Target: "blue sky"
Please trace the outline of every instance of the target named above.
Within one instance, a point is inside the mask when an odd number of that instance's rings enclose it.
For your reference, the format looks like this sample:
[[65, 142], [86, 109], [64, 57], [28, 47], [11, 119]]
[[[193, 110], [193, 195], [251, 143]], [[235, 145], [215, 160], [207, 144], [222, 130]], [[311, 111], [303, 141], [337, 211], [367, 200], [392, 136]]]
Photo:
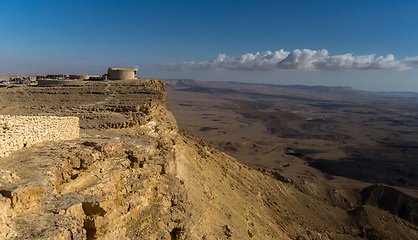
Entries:
[[331, 85], [351, 86], [356, 89], [380, 91], [418, 91], [418, 1], [355, 0], [289, 1], [269, 0], [213, 1], [112, 1], [108, 0], [96, 1], [31, 1], [5, 0], [0, 2], [0, 72], [91, 74], [104, 74], [108, 67], [140, 67], [138, 77], [173, 78], [190, 78], [204, 80], [259, 82], [283, 84]]

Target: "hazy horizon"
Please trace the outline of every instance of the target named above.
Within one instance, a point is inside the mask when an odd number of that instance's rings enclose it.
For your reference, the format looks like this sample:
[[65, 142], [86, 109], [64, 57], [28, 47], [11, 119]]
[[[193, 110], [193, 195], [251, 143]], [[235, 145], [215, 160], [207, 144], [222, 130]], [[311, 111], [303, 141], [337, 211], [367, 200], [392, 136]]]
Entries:
[[306, 1], [200, 1], [196, 2], [184, 1], [173, 2], [164, 0], [148, 2], [128, 1], [81, 1], [53, 2], [40, 0], [36, 1], [10, 1], [0, 3], [0, 15], [2, 34], [0, 41], [0, 72], [86, 74], [104, 74], [108, 67], [139, 67], [138, 76], [146, 78], [189, 78], [207, 81], [232, 81], [292, 85], [296, 84], [334, 86], [349, 86], [359, 90], [396, 92], [403, 91], [418, 91], [418, 46], [415, 41], [418, 37], [418, 1], [333, 1], [327, 0], [318, 2]]
[[[418, 93], [418, 87], [415, 89], [407, 89], [402, 85], [395, 87], [388, 88], [384, 84], [377, 87], [373, 85], [367, 85], [360, 79], [356, 81], [346, 81], [342, 80], [338, 81], [310, 81], [303, 78], [294, 77], [292, 78], [279, 80], [273, 78], [276, 76], [270, 76], [270, 78], [253, 80], [249, 79], [243, 80], [239, 78], [226, 78], [227, 74], [213, 72], [203, 77], [199, 74], [200, 78], [192, 77], [195, 75], [191, 73], [184, 75], [167, 75], [167, 76], [159, 74], [152, 75], [142, 75], [143, 72], [139, 72], [137, 75], [138, 78], [172, 79], [180, 79], [217, 82], [237, 82], [259, 84], [289, 85], [319, 86], [334, 87], [350, 87], [354, 90], [377, 92], [413, 92]], [[14, 76], [36, 75], [51, 74], [80, 74], [77, 72], [56, 72], [50, 73], [46, 72], [42, 73], [28, 73], [6, 72], [0, 72], [0, 80], [4, 80], [1, 77], [3, 73], [10, 73]], [[82, 74], [101, 75], [107, 72], [95, 73], [84, 72]], [[416, 83], [411, 82], [411, 86]], [[352, 83], [352, 86], [347, 84]], [[357, 73], [351, 73], [355, 75]]]

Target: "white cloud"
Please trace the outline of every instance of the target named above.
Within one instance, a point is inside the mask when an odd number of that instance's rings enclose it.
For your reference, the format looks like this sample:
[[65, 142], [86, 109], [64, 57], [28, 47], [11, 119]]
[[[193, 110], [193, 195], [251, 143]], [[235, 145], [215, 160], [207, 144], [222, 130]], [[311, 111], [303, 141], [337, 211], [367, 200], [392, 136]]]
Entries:
[[411, 67], [418, 67], [418, 56], [416, 57], [409, 57], [402, 60], [402, 64], [403, 63]]
[[249, 53], [236, 57], [230, 57], [225, 54], [220, 54], [211, 60], [198, 62], [186, 62], [178, 64], [164, 64], [163, 68], [167, 70], [204, 70], [215, 69], [238, 70], [263, 71], [280, 70], [371, 70], [387, 70], [398, 71], [405, 70], [413, 66], [418, 66], [418, 57], [412, 58], [406, 58], [403, 60], [396, 60], [392, 54], [385, 56], [377, 56], [375, 54], [355, 56], [351, 53], [340, 55], [330, 55], [326, 49], [320, 50], [301, 49], [296, 49], [290, 52], [282, 50], [273, 52], [269, 51], [253, 54]]

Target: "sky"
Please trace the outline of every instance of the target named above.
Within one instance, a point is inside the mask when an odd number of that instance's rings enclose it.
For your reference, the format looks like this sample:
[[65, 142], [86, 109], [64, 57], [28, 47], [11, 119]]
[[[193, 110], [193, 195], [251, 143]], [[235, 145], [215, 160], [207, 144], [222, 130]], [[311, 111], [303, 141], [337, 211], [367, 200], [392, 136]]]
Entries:
[[228, 1], [208, 0], [180, 1], [156, 0], [152, 1], [96, 0], [65, 1], [51, 0], [0, 0], [0, 72], [84, 74], [105, 74], [108, 67], [135, 67], [139, 69], [137, 76], [147, 78], [195, 79], [209, 81], [233, 81], [263, 83], [338, 86], [350, 86], [354, 89], [376, 91], [418, 91], [418, 1], [414, 0], [310, 0], [252, 0]]

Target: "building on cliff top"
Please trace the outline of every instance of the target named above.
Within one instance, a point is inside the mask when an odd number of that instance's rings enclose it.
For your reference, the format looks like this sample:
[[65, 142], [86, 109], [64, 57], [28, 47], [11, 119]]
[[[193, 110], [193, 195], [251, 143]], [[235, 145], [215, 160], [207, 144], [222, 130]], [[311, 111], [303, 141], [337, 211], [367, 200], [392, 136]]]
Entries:
[[4, 80], [4, 82], [0, 83], [2, 87], [3, 85], [9, 83], [15, 83], [36, 84], [36, 82], [38, 86], [52, 86], [73, 85], [77, 85], [84, 84], [89, 81], [95, 81], [118, 80], [123, 80], [136, 79], [136, 74], [139, 69], [133, 68], [108, 68], [108, 73], [101, 76], [99, 75], [91, 75], [57, 74], [39, 75], [35, 77], [31, 76], [19, 77], [13, 77], [8, 81]]
[[137, 78], [135, 76], [138, 70], [139, 69], [131, 68], [108, 68], [108, 73], [107, 78], [110, 80], [122, 80], [133, 79]]

